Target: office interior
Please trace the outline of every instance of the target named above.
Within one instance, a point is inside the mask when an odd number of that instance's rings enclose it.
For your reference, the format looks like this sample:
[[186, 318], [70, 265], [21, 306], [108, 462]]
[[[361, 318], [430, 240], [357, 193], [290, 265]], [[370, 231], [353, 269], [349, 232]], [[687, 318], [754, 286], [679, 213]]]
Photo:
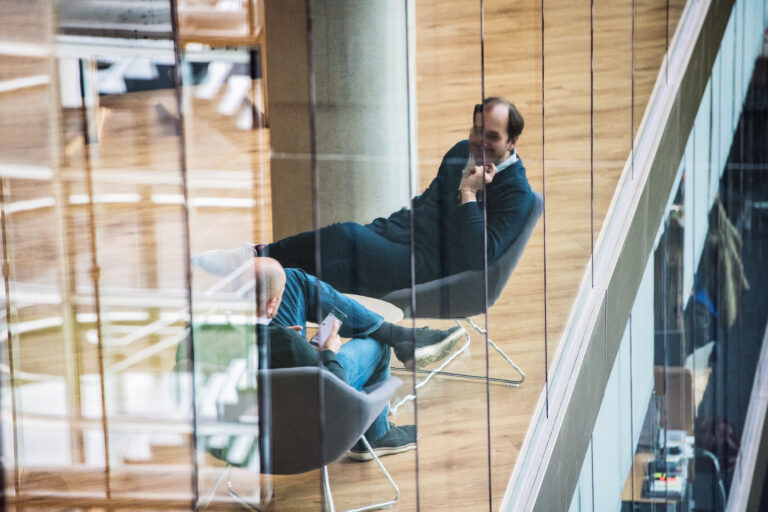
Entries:
[[[2, 504], [6, 510], [346, 510], [372, 503], [398, 510], [677, 511], [759, 510], [766, 509], [767, 314], [762, 259], [768, 234], [766, 114], [768, 4], [765, 0], [473, 1], [213, 0], [5, 0], [0, 5], [0, 207], [3, 276], [0, 365]], [[474, 106], [490, 96], [507, 97], [526, 121], [516, 147], [531, 187], [543, 197], [543, 210], [503, 279], [493, 273], [491, 260], [470, 279], [471, 287], [500, 292], [476, 302], [455, 294], [470, 313], [422, 316], [416, 276], [400, 305], [367, 300], [405, 327], [466, 328], [467, 338], [441, 373], [409, 372], [393, 356], [391, 374], [403, 382], [389, 401], [391, 422], [418, 426], [417, 449], [381, 458], [395, 489], [374, 462], [356, 462], [346, 455], [298, 474], [267, 474], [260, 446], [263, 389], [246, 354], [179, 365], [180, 351], [224, 353], [233, 339], [248, 340], [258, 318], [249, 284], [238, 275], [215, 276], [194, 263], [200, 253], [274, 241], [336, 222], [366, 223], [411, 204], [434, 180], [444, 154], [471, 131]], [[308, 414], [298, 438], [322, 433], [323, 417]], [[311, 385], [306, 391], [323, 408], [324, 395]]]

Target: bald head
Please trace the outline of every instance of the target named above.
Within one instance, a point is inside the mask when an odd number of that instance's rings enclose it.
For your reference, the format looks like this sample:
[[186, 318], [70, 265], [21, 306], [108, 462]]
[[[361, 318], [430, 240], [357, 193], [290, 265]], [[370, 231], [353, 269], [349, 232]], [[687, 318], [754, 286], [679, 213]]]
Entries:
[[277, 260], [267, 257], [255, 257], [253, 266], [254, 276], [256, 281], [257, 311], [260, 316], [265, 316], [271, 318], [276, 314], [284, 291], [286, 280], [286, 275], [281, 265]]

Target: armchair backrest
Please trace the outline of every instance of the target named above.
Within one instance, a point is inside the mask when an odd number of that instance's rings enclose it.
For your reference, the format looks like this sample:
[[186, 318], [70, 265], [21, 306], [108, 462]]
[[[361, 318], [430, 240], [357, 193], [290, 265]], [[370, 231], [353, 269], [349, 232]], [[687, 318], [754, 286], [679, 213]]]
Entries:
[[[248, 467], [266, 474], [295, 474], [317, 469], [335, 461], [349, 450], [360, 438], [386, 406], [395, 391], [402, 383], [397, 377], [391, 377], [375, 386], [359, 392], [325, 369], [318, 367], [298, 367], [278, 369], [259, 370], [257, 389], [239, 391], [236, 398], [216, 405], [219, 424], [239, 424], [237, 433], [223, 429], [212, 436], [204, 436], [205, 449], [215, 457], [236, 466]], [[197, 396], [208, 395], [204, 391]]]
[[259, 384], [263, 391], [261, 395], [263, 416], [260, 421], [261, 433], [262, 473], [293, 474], [317, 469], [336, 460], [348, 451], [360, 438], [384, 408], [401, 381], [393, 376], [370, 394], [356, 390], [326, 370], [315, 367], [294, 368], [260, 371]]
[[[485, 307], [485, 290], [482, 270], [468, 270], [439, 279], [419, 284], [415, 287], [416, 303], [416, 316], [422, 318], [457, 318], [477, 315], [483, 312]], [[488, 266], [488, 305], [492, 306], [501, 294], [518, 262], [543, 211], [543, 197], [534, 190], [534, 204], [522, 231], [511, 245], [502, 253], [498, 259]], [[415, 316], [411, 310], [411, 288], [405, 288], [386, 295], [380, 298], [397, 306], [402, 309], [407, 317]]]

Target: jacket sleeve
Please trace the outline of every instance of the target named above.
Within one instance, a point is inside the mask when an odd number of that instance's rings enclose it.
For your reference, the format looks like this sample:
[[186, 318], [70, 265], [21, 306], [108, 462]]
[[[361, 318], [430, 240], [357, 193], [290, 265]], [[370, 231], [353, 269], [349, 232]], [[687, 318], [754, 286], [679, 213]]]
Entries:
[[318, 351], [313, 347], [309, 343], [302, 335], [295, 331], [291, 331], [292, 337], [291, 344], [295, 366], [316, 366], [320, 363], [328, 370], [346, 383], [346, 377], [345, 372], [333, 351], [327, 350]]
[[412, 202], [412, 206], [414, 209], [430, 200], [434, 196], [439, 196], [443, 185], [443, 178], [445, 163], [442, 163], [440, 167], [437, 175], [423, 193], [413, 198]]
[[325, 368], [345, 382], [346, 382], [346, 375], [344, 369], [339, 362], [334, 352], [329, 350], [325, 350], [320, 352], [319, 351], [319, 356]]
[[453, 181], [458, 186], [457, 178], [450, 180], [450, 175], [455, 172], [459, 168], [463, 169], [467, 162], [468, 156], [468, 143], [466, 140], [458, 143], [451, 148], [444, 156], [442, 160], [436, 176], [424, 192], [413, 199], [413, 206], [414, 208], [432, 199], [443, 198], [447, 194], [452, 199], [458, 192], [458, 187], [454, 190], [448, 190], [449, 184]]
[[[393, 213], [387, 218], [380, 217], [373, 220], [368, 226], [373, 231], [388, 238], [406, 243], [410, 243], [411, 209], [403, 206], [401, 209]], [[411, 202], [411, 208], [415, 211], [422, 205], [435, 200], [441, 196], [442, 184], [443, 179], [439, 173], [423, 193], [413, 198]]]
[[[522, 230], [533, 206], [533, 194], [529, 191], [521, 188], [509, 190], [496, 200], [493, 205], [488, 204], [487, 217], [488, 224], [487, 235], [488, 244], [487, 251], [489, 264], [496, 260], [499, 256], [518, 236]], [[477, 202], [468, 202], [459, 207], [461, 241], [465, 262], [468, 268], [482, 270], [484, 266], [483, 255], [483, 213], [481, 203]]]

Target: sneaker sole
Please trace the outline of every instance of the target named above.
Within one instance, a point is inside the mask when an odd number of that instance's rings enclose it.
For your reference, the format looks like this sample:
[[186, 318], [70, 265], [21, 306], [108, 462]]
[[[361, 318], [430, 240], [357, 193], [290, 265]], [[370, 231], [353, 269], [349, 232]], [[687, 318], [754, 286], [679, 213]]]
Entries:
[[462, 337], [466, 334], [466, 330], [462, 327], [459, 328], [448, 336], [439, 342], [429, 346], [420, 348], [415, 351], [415, 355], [416, 367], [422, 368], [432, 363], [440, 361], [449, 355]]
[[[402, 446], [394, 447], [384, 447], [376, 448], [372, 451], [379, 457], [396, 454], [415, 449], [416, 447], [416, 441]], [[363, 462], [373, 460], [373, 457], [369, 451], [358, 452], [349, 450], [349, 457], [354, 460]]]

